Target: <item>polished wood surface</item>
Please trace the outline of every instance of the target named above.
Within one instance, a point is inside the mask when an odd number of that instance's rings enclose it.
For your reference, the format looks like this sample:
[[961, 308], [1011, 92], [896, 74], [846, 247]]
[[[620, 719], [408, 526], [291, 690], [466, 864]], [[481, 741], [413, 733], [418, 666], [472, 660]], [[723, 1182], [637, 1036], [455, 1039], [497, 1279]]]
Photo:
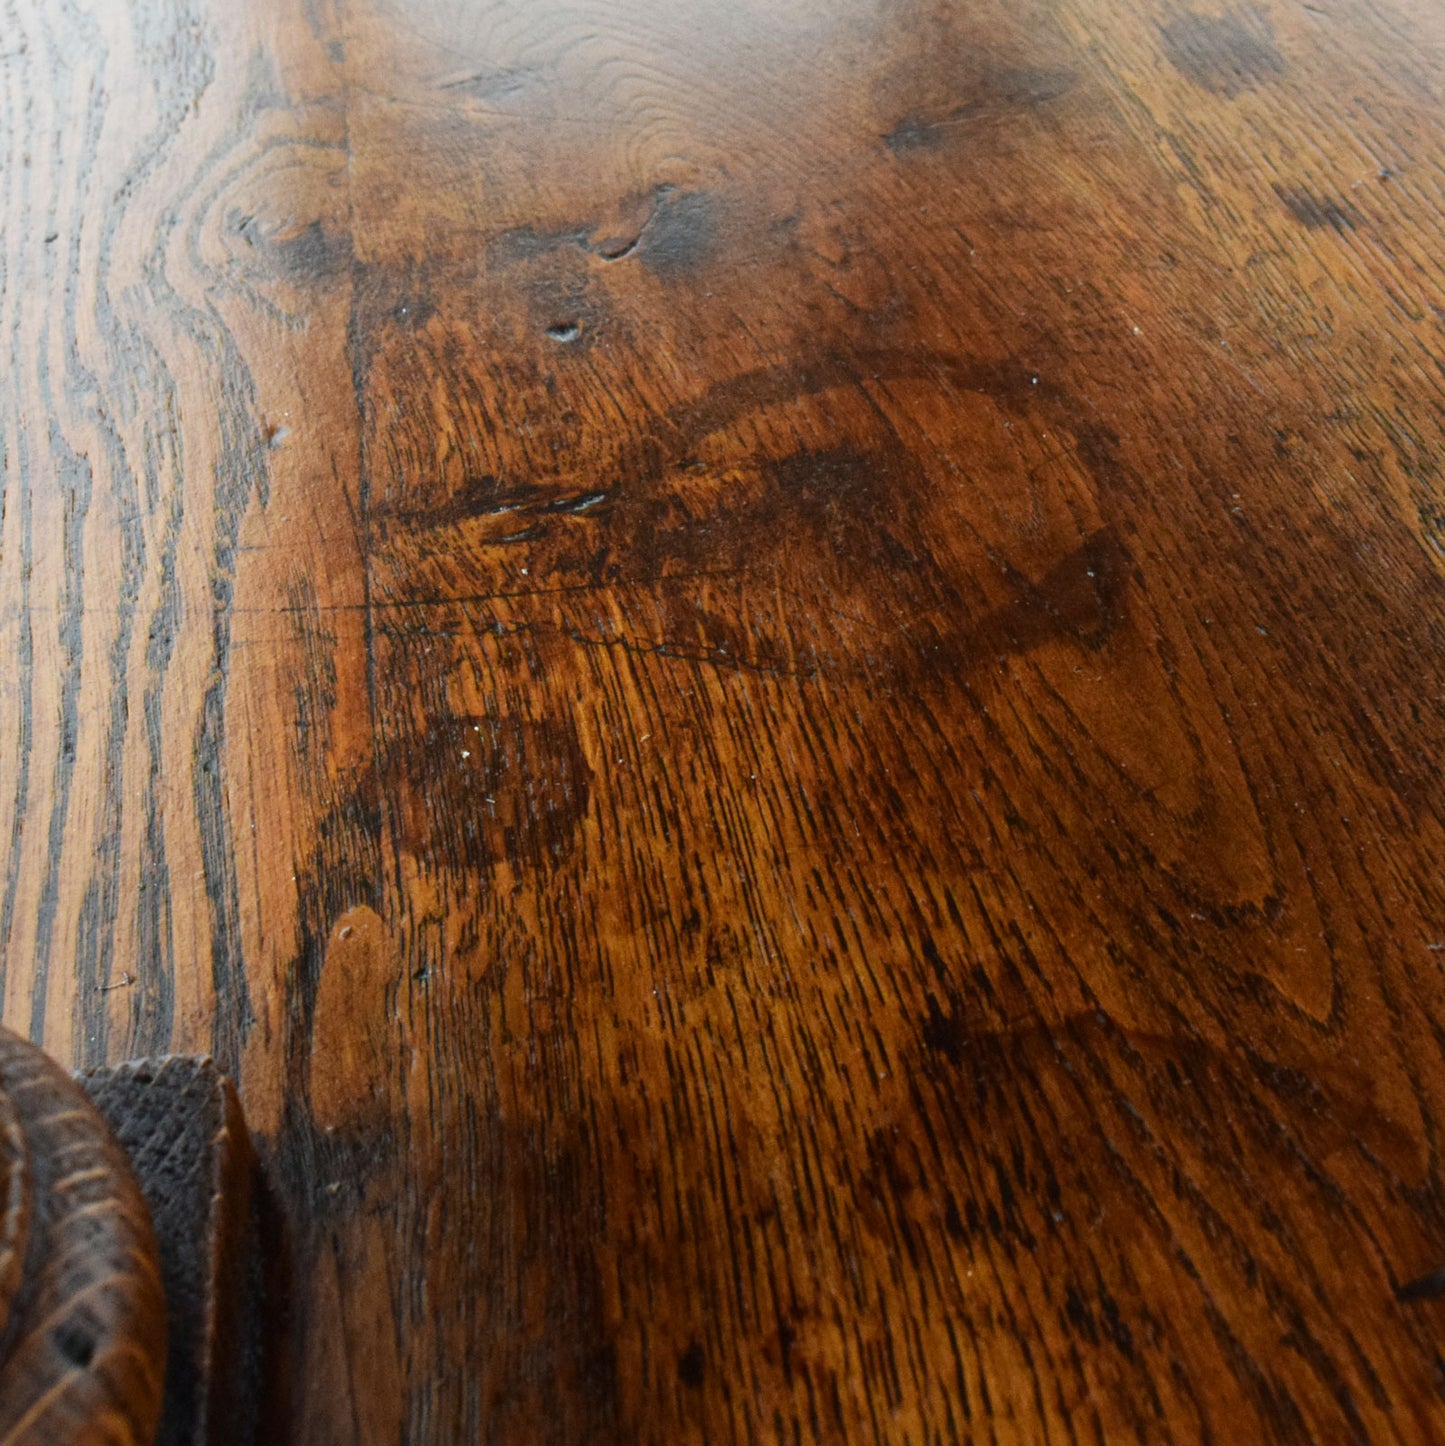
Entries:
[[1440, 760], [1444, 743], [1445, 10], [1427, 0], [428, 0], [7, 0], [0, 63], [4, 371], [0, 389], [0, 933], [5, 1021], [80, 1066], [168, 1049], [212, 1050], [238, 1080], [285, 1238], [288, 1348], [267, 1396], [278, 1439], [306, 1442], [1439, 1440], [1445, 1319], [1445, 928]]

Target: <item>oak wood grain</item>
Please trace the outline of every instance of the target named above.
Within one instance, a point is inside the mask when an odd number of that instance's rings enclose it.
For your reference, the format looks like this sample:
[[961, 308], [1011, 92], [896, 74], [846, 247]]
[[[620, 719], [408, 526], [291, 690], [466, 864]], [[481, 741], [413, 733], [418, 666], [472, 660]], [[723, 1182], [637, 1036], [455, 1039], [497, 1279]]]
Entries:
[[235, 1077], [288, 1234], [290, 1356], [273, 1389], [287, 1439], [304, 1442], [1436, 1440], [1445, 1430], [1440, 1339], [1445, 1303], [1445, 918], [1442, 384], [1445, 13], [1427, 0], [896, 0], [431, 0], [7, 0], [0, 66], [4, 372], [0, 374], [0, 973], [6, 1021], [81, 1066], [171, 1049], [213, 1053]]

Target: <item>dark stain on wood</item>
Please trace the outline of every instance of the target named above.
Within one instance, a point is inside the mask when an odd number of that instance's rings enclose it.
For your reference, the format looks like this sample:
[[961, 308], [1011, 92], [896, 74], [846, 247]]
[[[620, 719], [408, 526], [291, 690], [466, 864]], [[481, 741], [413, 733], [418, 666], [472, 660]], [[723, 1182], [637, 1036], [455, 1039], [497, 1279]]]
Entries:
[[693, 1341], [680, 1357], [678, 1363], [678, 1372], [679, 1378], [685, 1386], [695, 1389], [702, 1388], [705, 1378], [705, 1355], [701, 1342]]
[[1093, 650], [1106, 641], [1122, 618], [1127, 583], [1132, 566], [1129, 554], [1111, 532], [1104, 528], [1087, 539], [1036, 582], [1007, 567], [1005, 573], [1016, 592], [1016, 598], [985, 618], [976, 638], [978, 647], [1006, 652], [1025, 651], [1051, 639], [1063, 638]]
[[1445, 1268], [1440, 1268], [1426, 1273], [1398, 1287], [1395, 1293], [1398, 1300], [1409, 1303], [1437, 1299], [1445, 1295]]
[[490, 238], [486, 250], [495, 265], [508, 267], [573, 251], [589, 255], [605, 263], [616, 263], [634, 256], [662, 278], [689, 275], [717, 252], [721, 244], [722, 204], [718, 197], [705, 190], [681, 188], [671, 183], [662, 183], [649, 191], [621, 197], [614, 205], [622, 221], [611, 223], [598, 221], [541, 228], [530, 224], [509, 228]]
[[351, 237], [344, 232], [328, 231], [318, 218], [299, 228], [267, 235], [253, 216], [238, 223], [238, 233], [251, 245], [261, 249], [280, 276], [297, 285], [318, 285], [328, 283], [348, 274], [352, 263]]
[[506, 860], [521, 874], [535, 876], [539, 871], [555, 869], [570, 847], [577, 827], [587, 814], [591, 792], [591, 770], [566, 715], [556, 714], [535, 725], [520, 719], [475, 716], [429, 718], [418, 734], [384, 754], [384, 797], [394, 801], [401, 844], [424, 868], [441, 861], [486, 873], [495, 863]]
[[1250, 3], [1214, 16], [1188, 10], [1160, 28], [1166, 57], [1182, 75], [1203, 89], [1230, 99], [1285, 75], [1286, 63], [1275, 41], [1273, 27], [1265, 9]]
[[956, 1065], [960, 1062], [965, 1032], [961, 1020], [956, 1012], [957, 1002], [953, 1002], [947, 1013], [941, 1008], [935, 995], [931, 991], [926, 998], [928, 1012], [922, 1028], [922, 1037], [926, 1046]]
[[904, 116], [885, 134], [884, 141], [889, 150], [901, 154], [917, 150], [934, 151], [955, 140], [964, 141], [981, 126], [1043, 109], [1066, 96], [1078, 83], [1077, 73], [1060, 69], [999, 67], [985, 71], [979, 79], [965, 87], [963, 98], [936, 114], [912, 113]]
[[665, 280], [687, 276], [698, 270], [717, 254], [722, 244], [722, 205], [718, 197], [704, 190], [681, 190], [668, 187], [658, 191], [654, 213], [639, 236], [638, 257], [646, 267]]
[[1303, 187], [1275, 184], [1275, 193], [1288, 212], [1303, 225], [1312, 230], [1331, 229], [1339, 233], [1354, 230], [1359, 221], [1359, 214], [1349, 202], [1339, 198], [1319, 197]]

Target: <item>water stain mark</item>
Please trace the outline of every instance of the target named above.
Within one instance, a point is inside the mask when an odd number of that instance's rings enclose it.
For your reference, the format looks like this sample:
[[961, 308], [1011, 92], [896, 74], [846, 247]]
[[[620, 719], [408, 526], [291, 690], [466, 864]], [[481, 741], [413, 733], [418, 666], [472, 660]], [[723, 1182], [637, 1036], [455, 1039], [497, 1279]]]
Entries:
[[1418, 1277], [1398, 1287], [1395, 1292], [1396, 1300], [1403, 1302], [1414, 1302], [1437, 1299], [1445, 1295], [1445, 1266]]
[[722, 239], [723, 204], [711, 191], [681, 189], [670, 183], [664, 183], [624, 200], [622, 210], [633, 213], [631, 222], [621, 233], [604, 223], [563, 224], [551, 227], [520, 226], [498, 233], [488, 244], [489, 260], [503, 266], [535, 260], [574, 248], [611, 264], [633, 257], [665, 279], [689, 274], [715, 256]]
[[884, 145], [896, 154], [941, 148], [959, 131], [1011, 114], [1044, 108], [1068, 94], [1077, 84], [1077, 74], [1065, 69], [1022, 67], [990, 71], [969, 87], [963, 99], [941, 114], [914, 111], [901, 118], [884, 137]]
[[954, 1065], [960, 1062], [967, 1032], [956, 1005], [947, 1013], [942, 1010], [935, 995], [930, 991], [927, 996], [928, 1015], [923, 1024], [921, 1033], [924, 1044], [929, 1050], [941, 1055]]
[[505, 860], [516, 871], [535, 875], [549, 871], [570, 851], [578, 828], [588, 812], [593, 777], [571, 718], [559, 714], [537, 724], [520, 718], [447, 717], [430, 719], [402, 744], [393, 745], [383, 763], [389, 796], [395, 800], [402, 846], [426, 868], [462, 868], [483, 875]]
[[264, 228], [256, 217], [247, 215], [236, 222], [235, 229], [247, 244], [262, 251], [271, 266], [279, 276], [297, 285], [320, 284], [350, 270], [354, 253], [351, 238], [343, 233], [327, 230], [318, 219], [303, 227], [285, 234]]
[[1270, 18], [1256, 5], [1245, 5], [1217, 17], [1187, 11], [1160, 29], [1165, 56], [1184, 77], [1202, 89], [1230, 99], [1283, 75], [1288, 67], [1276, 44]]
[[670, 188], [660, 193], [653, 217], [640, 238], [639, 258], [646, 267], [665, 280], [691, 274], [711, 259], [721, 244], [721, 204], [713, 194], [703, 190], [677, 191]]
[[694, 1340], [679, 1358], [678, 1367], [679, 1378], [684, 1385], [694, 1389], [702, 1388], [705, 1377], [705, 1358], [703, 1348], [700, 1342]]
[[[1133, 563], [1118, 535], [1105, 526], [1019, 563], [994, 555], [1001, 590], [981, 591], [935, 551], [934, 490], [898, 433], [885, 425], [868, 437], [750, 458], [748, 466], [715, 468], [707, 461], [712, 439], [763, 409], [801, 405], [850, 385], [857, 376], [911, 378], [986, 397], [1006, 415], [1068, 417], [1076, 461], [1104, 487], [1117, 468], [1112, 435], [1083, 419], [1068, 393], [1023, 368], [934, 353], [871, 351], [744, 373], [671, 410], [621, 448], [601, 477], [560, 477], [535, 485], [489, 474], [472, 477], [442, 500], [373, 510], [374, 535], [383, 544], [438, 530], [463, 529], [466, 547], [525, 549], [526, 573], [579, 589], [647, 587], [653, 610], [645, 638], [596, 626], [580, 613], [542, 629], [591, 646], [614, 647], [799, 678], [857, 665], [892, 685], [950, 689], [1006, 657], [1055, 643], [1097, 651], [1125, 621]], [[800, 650], [791, 643], [774, 590], [781, 581], [784, 595], [820, 590], [838, 602]], [[761, 585], [746, 624], [724, 598], [749, 578]], [[691, 580], [703, 576], [731, 580], [705, 599]]]
[[1330, 229], [1340, 233], [1354, 230], [1360, 219], [1359, 214], [1348, 202], [1338, 198], [1317, 196], [1303, 187], [1287, 187], [1276, 183], [1273, 188], [1277, 197], [1293, 217], [1308, 229], [1315, 230]]
[[1106, 527], [1088, 536], [1078, 548], [1058, 563], [1037, 583], [1009, 569], [1017, 597], [985, 618], [973, 639], [976, 646], [995, 648], [1000, 654], [1024, 652], [1053, 639], [1067, 639], [1091, 649], [1103, 645], [1119, 622], [1125, 586], [1132, 566], [1131, 558], [1114, 532]]

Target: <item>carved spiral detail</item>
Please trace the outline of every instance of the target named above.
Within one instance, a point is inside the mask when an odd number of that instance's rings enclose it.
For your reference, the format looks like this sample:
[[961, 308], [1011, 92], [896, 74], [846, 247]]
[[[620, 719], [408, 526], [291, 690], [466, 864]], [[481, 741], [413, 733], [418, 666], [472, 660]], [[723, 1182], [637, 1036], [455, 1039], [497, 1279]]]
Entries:
[[166, 1311], [156, 1240], [143, 1198], [125, 1155], [79, 1086], [43, 1053], [14, 1035], [0, 1029], [0, 1446], [32, 1446], [62, 1442], [74, 1446], [150, 1446], [161, 1409], [166, 1354]]

